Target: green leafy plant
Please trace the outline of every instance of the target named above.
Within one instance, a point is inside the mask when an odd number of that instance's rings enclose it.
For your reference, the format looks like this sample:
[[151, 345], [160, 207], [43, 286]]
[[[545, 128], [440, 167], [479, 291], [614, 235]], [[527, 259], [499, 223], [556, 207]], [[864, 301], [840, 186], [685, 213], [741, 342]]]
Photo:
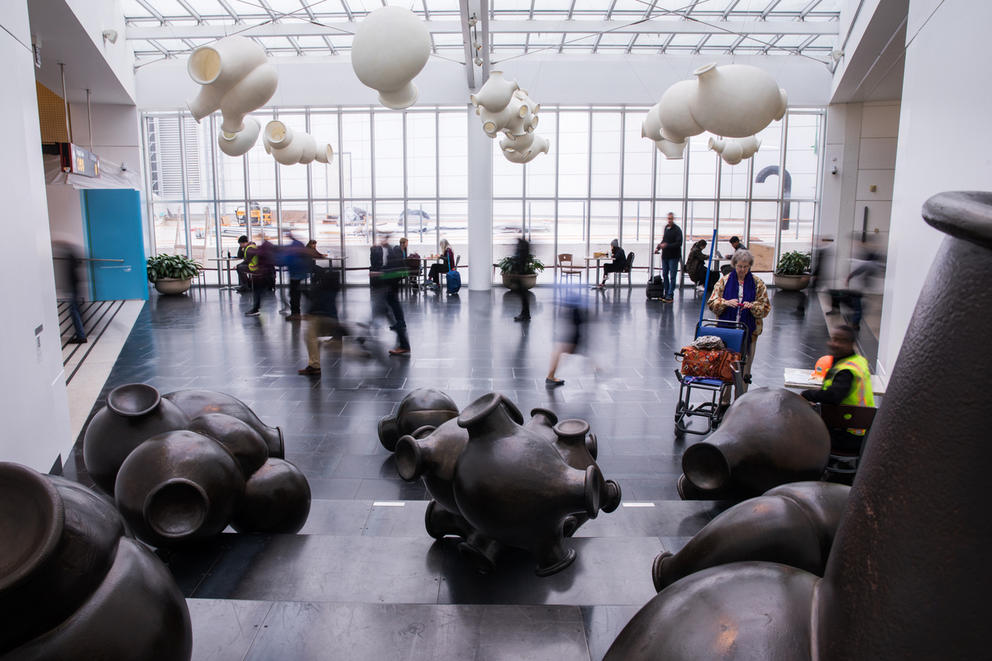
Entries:
[[775, 273], [779, 275], [791, 275], [796, 276], [806, 274], [810, 272], [811, 260], [811, 256], [809, 252], [792, 251], [782, 254], [778, 263]]
[[164, 278], [187, 279], [195, 277], [204, 266], [183, 255], [174, 255], [160, 254], [147, 259], [147, 278], [152, 282]]
[[[515, 274], [521, 270], [515, 267], [517, 260], [515, 256], [506, 256], [498, 264], [502, 274]], [[545, 269], [545, 266], [541, 260], [531, 256], [525, 268], [521, 274], [526, 275], [534, 274]]]

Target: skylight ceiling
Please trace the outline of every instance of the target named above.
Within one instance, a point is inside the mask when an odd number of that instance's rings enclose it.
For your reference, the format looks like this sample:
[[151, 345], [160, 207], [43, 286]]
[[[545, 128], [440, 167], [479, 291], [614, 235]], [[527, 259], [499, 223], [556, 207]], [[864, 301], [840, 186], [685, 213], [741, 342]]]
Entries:
[[[489, 58], [493, 63], [538, 52], [572, 54], [734, 54], [801, 55], [826, 61], [837, 39], [840, 0], [488, 0], [490, 45]], [[187, 55], [193, 48], [232, 33], [242, 33], [262, 44], [270, 55], [299, 57], [339, 55], [349, 50], [356, 23], [387, 0], [123, 0], [128, 39], [139, 63]], [[435, 56], [464, 62], [466, 50], [459, 0], [408, 0], [406, 5], [428, 22]]]

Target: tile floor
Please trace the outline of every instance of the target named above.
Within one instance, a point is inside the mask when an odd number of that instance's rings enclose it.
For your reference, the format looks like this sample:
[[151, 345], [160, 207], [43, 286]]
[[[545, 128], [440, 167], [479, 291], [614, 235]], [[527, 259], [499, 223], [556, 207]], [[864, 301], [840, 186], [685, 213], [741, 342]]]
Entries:
[[[305, 322], [287, 322], [279, 314], [280, 301], [268, 299], [259, 318], [244, 317], [251, 300], [234, 293], [210, 289], [175, 298], [154, 295], [142, 310], [93, 410], [102, 405], [109, 388], [141, 380], [165, 392], [185, 388], [216, 389], [244, 399], [265, 422], [283, 428], [287, 458], [307, 473], [314, 499], [309, 521], [299, 535], [252, 536], [227, 533], [204, 547], [162, 553], [189, 600], [194, 623], [195, 659], [457, 659], [599, 659], [631, 615], [653, 595], [650, 562], [661, 549], [675, 550], [722, 509], [718, 502], [680, 502], [675, 487], [683, 448], [701, 437], [676, 438], [672, 422], [677, 395], [675, 351], [691, 339], [702, 299], [687, 290], [670, 305], [645, 299], [643, 287], [581, 291], [590, 316], [585, 356], [565, 356], [558, 374], [567, 384], [549, 391], [544, 383], [554, 337], [565, 325], [558, 315], [558, 292], [551, 287], [535, 289], [530, 325], [514, 323], [520, 299], [502, 289], [446, 295], [412, 293], [403, 297], [413, 352], [410, 357], [385, 357], [392, 333], [380, 326], [378, 356], [369, 359], [326, 352], [320, 378], [296, 375], [306, 363]], [[603, 475], [620, 483], [625, 502], [651, 502], [651, 507], [624, 507], [587, 523], [570, 543], [579, 555], [572, 567], [550, 578], [536, 578], [526, 554], [507, 551], [493, 574], [481, 577], [464, 564], [449, 540], [435, 543], [422, 528], [427, 495], [422, 484], [402, 482], [376, 436], [377, 418], [393, 411], [406, 392], [421, 385], [443, 389], [462, 407], [491, 389], [506, 393], [525, 411], [540, 405], [589, 422], [598, 437]], [[776, 291], [752, 373], [755, 386], [781, 387], [784, 367], [810, 365], [823, 353], [828, 331], [814, 296], [805, 315], [797, 313], [797, 294]], [[357, 322], [370, 318], [369, 291], [351, 287], [341, 298], [342, 315]], [[88, 482], [78, 443], [64, 470], [70, 477]]]

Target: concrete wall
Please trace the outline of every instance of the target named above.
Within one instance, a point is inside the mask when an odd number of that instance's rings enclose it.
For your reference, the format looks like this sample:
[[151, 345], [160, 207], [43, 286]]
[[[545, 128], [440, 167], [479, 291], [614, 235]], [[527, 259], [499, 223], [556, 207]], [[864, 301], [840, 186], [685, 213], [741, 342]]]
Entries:
[[992, 72], [987, 43], [980, 36], [979, 26], [992, 24], [992, 2], [941, 2], [937, 0], [912, 0], [910, 4], [905, 72], [892, 203], [891, 238], [889, 244], [878, 366], [881, 372], [891, 373], [904, 335], [942, 235], [924, 223], [920, 214], [922, 204], [933, 194], [947, 190], [988, 190], [992, 181], [992, 152], [982, 135], [987, 126], [992, 102], [992, 88], [988, 84]]
[[8, 194], [5, 199], [5, 217], [18, 228], [10, 238], [3, 257], [7, 282], [4, 305], [8, 312], [0, 326], [0, 361], [5, 373], [0, 400], [0, 416], [4, 421], [4, 430], [0, 437], [0, 460], [19, 462], [47, 473], [60, 453], [66, 453], [72, 444], [65, 385], [62, 367], [45, 186], [43, 172], [34, 70], [26, 0], [8, 0], [0, 5], [0, 59], [4, 64], [5, 97], [0, 106], [0, 123], [7, 128], [9, 138], [0, 167], [0, 178]]

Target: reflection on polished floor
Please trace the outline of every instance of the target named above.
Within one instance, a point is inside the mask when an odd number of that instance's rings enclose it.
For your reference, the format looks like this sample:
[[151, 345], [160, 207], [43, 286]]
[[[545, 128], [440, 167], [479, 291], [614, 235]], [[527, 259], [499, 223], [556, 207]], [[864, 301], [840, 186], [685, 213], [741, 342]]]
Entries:
[[[188, 598], [194, 622], [194, 659], [447, 659], [599, 659], [631, 615], [652, 596], [651, 561], [663, 549], [674, 550], [723, 508], [720, 503], [679, 501], [675, 486], [685, 442], [674, 436], [673, 417], [677, 394], [674, 352], [691, 339], [702, 299], [687, 290], [671, 305], [645, 299], [643, 287], [583, 291], [591, 320], [585, 357], [565, 357], [558, 372], [566, 386], [548, 391], [543, 383], [559, 321], [554, 288], [536, 288], [530, 325], [513, 323], [521, 302], [503, 289], [454, 295], [412, 294], [403, 297], [413, 352], [409, 357], [358, 359], [325, 353], [321, 377], [298, 376], [295, 371], [306, 364], [305, 323], [287, 322], [278, 314], [279, 302], [269, 299], [260, 318], [244, 317], [250, 298], [210, 289], [178, 297], [153, 296], [142, 311], [96, 405], [118, 384], [141, 381], [161, 389], [203, 388], [227, 392], [246, 401], [264, 421], [284, 429], [287, 457], [307, 474], [315, 498], [308, 523], [299, 535], [252, 536], [227, 533], [206, 546], [162, 553]], [[550, 578], [535, 578], [529, 556], [507, 551], [492, 574], [480, 576], [465, 564], [449, 541], [435, 543], [422, 527], [427, 495], [422, 484], [402, 482], [376, 436], [377, 418], [392, 412], [407, 391], [420, 385], [443, 389], [462, 407], [492, 389], [505, 393], [525, 412], [538, 405], [589, 422], [599, 439], [599, 463], [606, 477], [620, 482], [626, 506], [584, 524], [570, 544], [579, 554], [573, 566]], [[826, 328], [815, 296], [805, 317], [797, 312], [798, 294], [772, 293], [773, 310], [757, 348], [754, 384], [781, 387], [784, 367], [811, 365], [824, 351]], [[355, 287], [344, 292], [341, 311], [350, 320], [363, 321], [370, 317], [369, 291]], [[78, 444], [65, 473], [86, 483]], [[393, 335], [383, 326], [378, 331], [384, 343]]]

